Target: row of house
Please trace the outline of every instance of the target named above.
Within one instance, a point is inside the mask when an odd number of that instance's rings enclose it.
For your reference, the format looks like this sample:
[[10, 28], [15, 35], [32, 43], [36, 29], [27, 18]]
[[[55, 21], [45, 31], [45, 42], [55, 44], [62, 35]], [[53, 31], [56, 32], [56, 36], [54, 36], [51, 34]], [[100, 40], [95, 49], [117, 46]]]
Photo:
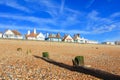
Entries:
[[87, 43], [98, 44], [98, 42], [96, 41], [94, 41], [83, 38], [80, 37], [80, 34], [76, 34], [72, 37], [69, 35], [64, 35], [63, 37], [59, 34], [61, 33], [53, 34], [48, 34], [48, 33], [44, 35], [44, 34], [40, 32], [41, 33], [37, 33], [35, 28], [32, 33], [31, 31], [30, 33], [30, 30], [28, 30], [27, 34], [24, 35], [26, 36], [22, 36], [22, 34], [16, 30], [7, 30], [3, 33], [0, 33], [0, 38], [4, 38], [15, 39], [20, 39], [35, 40], [41, 40], [52, 41], [63, 42], [61, 41], [65, 42], [69, 42], [82, 43]]
[[111, 45], [120, 45], [120, 41], [105, 41], [107, 42], [103, 42], [100, 44]]

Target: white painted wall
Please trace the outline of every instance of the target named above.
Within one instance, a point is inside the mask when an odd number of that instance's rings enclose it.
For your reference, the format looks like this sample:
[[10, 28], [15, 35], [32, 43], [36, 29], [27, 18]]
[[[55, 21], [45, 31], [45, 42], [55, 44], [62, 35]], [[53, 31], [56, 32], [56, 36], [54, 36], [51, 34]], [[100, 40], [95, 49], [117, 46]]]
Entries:
[[73, 42], [81, 43], [85, 43], [86, 41], [86, 39], [82, 38], [81, 38], [77, 36], [77, 37], [76, 41]]
[[28, 40], [36, 40], [36, 38], [34, 37], [27, 37]]
[[3, 38], [7, 38], [16, 39], [23, 39], [23, 36], [21, 35], [15, 35], [11, 30], [7, 30], [3, 35]]
[[103, 44], [114, 45], [115, 45], [115, 42], [106, 42]]
[[2, 33], [0, 33], [0, 38], [2, 38]]
[[87, 40], [86, 42], [90, 44], [98, 44], [98, 42], [97, 41]]
[[69, 35], [68, 35], [65, 40], [65, 42], [74, 42], [73, 38]]
[[14, 34], [11, 30], [7, 30], [4, 34], [9, 35], [14, 35]]
[[3, 38], [14, 38], [15, 35], [14, 34], [11, 30], [7, 30], [3, 35]]
[[38, 34], [36, 39], [39, 40], [45, 40], [45, 36], [41, 33]]

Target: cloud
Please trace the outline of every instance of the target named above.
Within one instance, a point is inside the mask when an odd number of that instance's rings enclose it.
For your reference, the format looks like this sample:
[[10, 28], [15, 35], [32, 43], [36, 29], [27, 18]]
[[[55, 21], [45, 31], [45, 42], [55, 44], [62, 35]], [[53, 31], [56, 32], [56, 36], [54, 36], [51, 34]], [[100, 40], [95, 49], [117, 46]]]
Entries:
[[[0, 17], [4, 20], [5, 19], [20, 20], [22, 22], [27, 21], [32, 22], [38, 25], [41, 29], [42, 30], [57, 32], [65, 32], [66, 34], [66, 30], [69, 33], [73, 33], [90, 34], [99, 34], [112, 31], [113, 30], [117, 30], [119, 28], [119, 21], [113, 20], [112, 16], [113, 17], [119, 16], [119, 13], [115, 13], [110, 16], [105, 18], [100, 16], [100, 13], [95, 10], [89, 12], [82, 12], [75, 10], [72, 9], [66, 6], [65, 5], [65, 0], [61, 0], [61, 2], [60, 4], [56, 2], [54, 1], [56, 0], [23, 0], [29, 5], [26, 5], [30, 7], [32, 3], [33, 6], [35, 6], [30, 8], [32, 11], [33, 9], [35, 13], [42, 12], [46, 12], [52, 16], [52, 18], [46, 18], [36, 17], [32, 15], [29, 16], [24, 14], [16, 14], [0, 13]], [[28, 10], [29, 12], [29, 9], [23, 6], [22, 6], [16, 2], [10, 1], [9, 6], [14, 6], [12, 7], [18, 6], [18, 8], [16, 7], [18, 9], [27, 11]], [[0, 1], [0, 4], [4, 4], [8, 5], [7, 0], [3, 1], [4, 0]], [[92, 5], [95, 0], [91, 0], [91, 5]], [[67, 30], [70, 28], [68, 27], [73, 27], [72, 30]], [[81, 30], [78, 29], [79, 26]], [[53, 27], [54, 25], [54, 29]], [[28, 26], [27, 28], [29, 28]], [[16, 5], [13, 5], [14, 4]], [[43, 28], [44, 27], [46, 28]]]
[[14, 15], [10, 14], [0, 13], [0, 17], [9, 19], [20, 20], [33, 22], [37, 24], [40, 24], [45, 23], [43, 24], [49, 23], [54, 24], [54, 21], [50, 19], [40, 18], [32, 16], [26, 16], [18, 15]]
[[61, 2], [60, 13], [62, 13], [64, 9], [65, 1], [66, 0], [61, 0]]
[[86, 20], [87, 24], [86, 30], [87, 29], [88, 30], [92, 30], [92, 33], [95, 34], [99, 34], [113, 31], [114, 30], [118, 30], [120, 28], [119, 24], [120, 26], [120, 22], [116, 20], [115, 21], [112, 17], [111, 19], [111, 16], [115, 16], [114, 17], [118, 15], [118, 13], [112, 14], [112, 15], [105, 18], [106, 17], [100, 17], [100, 13], [94, 10], [92, 11], [87, 14]]
[[92, 6], [92, 4], [96, 1], [94, 0], [90, 0], [89, 4], [85, 7], [88, 8]]
[[36, 9], [39, 11], [44, 11], [51, 15], [53, 18], [57, 17], [59, 15], [60, 5], [61, 4], [57, 4], [52, 0], [25, 0], [29, 5], [30, 3], [36, 7], [30, 7]]
[[[58, 33], [58, 32], [62, 33], [75, 33], [73, 34], [78, 33], [84, 34], [88, 34], [91, 33], [87, 31], [75, 30], [67, 30], [68, 31], [66, 32], [67, 31], [63, 29], [58, 29], [60, 30], [56, 29], [46, 28], [41, 27], [37, 27], [36, 29], [42, 31], [50, 32], [54, 32]], [[0, 24], [0, 28], [3, 29], [13, 29], [26, 30], [33, 30], [35, 28], [33, 27], [24, 26], [14, 25], [8, 25]]]
[[91, 12], [87, 14], [87, 18], [88, 18], [95, 21], [99, 19], [98, 14], [100, 14], [96, 11], [95, 10], [91, 11]]
[[98, 28], [93, 27], [93, 33], [98, 33], [96, 34], [100, 33], [98, 34], [102, 33], [109, 32], [116, 28], [116, 25], [110, 24], [112, 25], [103, 25]]
[[111, 18], [120, 17], [120, 12], [115, 12], [117, 13], [113, 13], [112, 15], [110, 15]]
[[26, 12], [30, 12], [32, 11], [22, 5], [18, 4], [15, 0], [0, 0], [0, 4], [2, 4], [16, 9]]
[[115, 35], [117, 36], [113, 36], [111, 39], [111, 37], [103, 40], [103, 42], [109, 41], [113, 42], [116, 41], [120, 41], [120, 39], [119, 35]]
[[[73, 25], [75, 24], [78, 23], [78, 20], [76, 18], [78, 17], [76, 15], [69, 16], [67, 18], [64, 19], [61, 19], [60, 20], [58, 19], [57, 21], [56, 19], [46, 19], [46, 18], [38, 18], [38, 17], [34, 17], [34, 16], [25, 16], [25, 15], [13, 15], [13, 14], [5, 14], [5, 13], [0, 13], [0, 16], [1, 18], [12, 19], [13, 20], [29, 21], [29, 22], [32, 22], [39, 25], [40, 27], [41, 25], [47, 26], [47, 24], [51, 24], [52, 26], [56, 26], [57, 27], [58, 26], [58, 27], [62, 27], [63, 28], [64, 27], [64, 28], [74, 24]], [[64, 27], [64, 26], [66, 26]], [[74, 23], [73, 23], [74, 22]], [[51, 26], [50, 26], [51, 27]]]

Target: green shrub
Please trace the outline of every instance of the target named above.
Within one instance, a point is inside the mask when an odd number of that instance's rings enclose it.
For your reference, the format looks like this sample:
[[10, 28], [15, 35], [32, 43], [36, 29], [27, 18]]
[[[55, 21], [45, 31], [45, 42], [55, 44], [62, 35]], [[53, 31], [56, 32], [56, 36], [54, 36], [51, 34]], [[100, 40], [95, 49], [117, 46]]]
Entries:
[[42, 55], [42, 57], [49, 58], [49, 53], [47, 52], [43, 52]]
[[84, 64], [84, 57], [82, 56], [77, 56], [73, 59], [75, 60], [72, 60], [73, 64], [73, 66], [80, 66], [78, 65], [83, 66]]
[[22, 48], [17, 48], [17, 51], [22, 51]]

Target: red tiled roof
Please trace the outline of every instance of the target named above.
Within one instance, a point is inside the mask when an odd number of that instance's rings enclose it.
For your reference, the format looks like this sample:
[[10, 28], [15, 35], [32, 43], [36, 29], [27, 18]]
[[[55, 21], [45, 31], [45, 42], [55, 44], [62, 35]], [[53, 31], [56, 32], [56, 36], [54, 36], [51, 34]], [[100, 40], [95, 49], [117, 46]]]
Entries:
[[27, 37], [37, 37], [38, 34], [36, 34], [33, 32], [28, 35], [25, 36]]
[[16, 35], [21, 35], [20, 32], [19, 32], [16, 30], [12, 30], [12, 32]]

